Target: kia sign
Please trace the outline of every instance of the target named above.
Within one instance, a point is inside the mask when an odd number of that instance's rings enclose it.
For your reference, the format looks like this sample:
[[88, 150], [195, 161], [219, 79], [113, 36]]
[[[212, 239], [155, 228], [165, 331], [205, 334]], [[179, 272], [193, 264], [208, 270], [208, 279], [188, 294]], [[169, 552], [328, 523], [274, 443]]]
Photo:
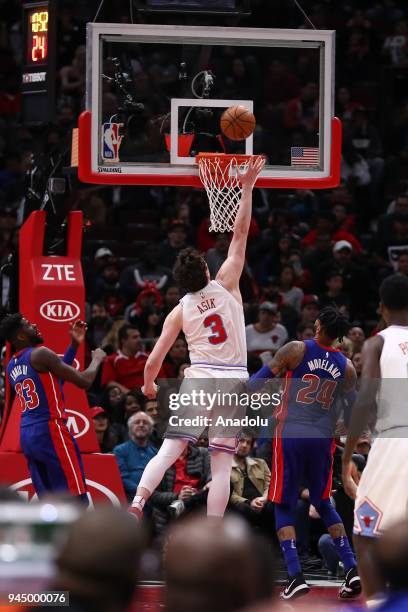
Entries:
[[[91, 504], [95, 503], [108, 502], [116, 506], [121, 506], [121, 502], [115, 493], [105, 485], [90, 479], [86, 479], [86, 483]], [[36, 502], [38, 499], [37, 495], [34, 491], [31, 478], [27, 478], [10, 485], [9, 488], [14, 491], [18, 492], [21, 497], [28, 502]]]
[[67, 418], [67, 427], [75, 439], [79, 438], [87, 433], [90, 425], [89, 421], [85, 416], [85, 415], [77, 411], [66, 408]]
[[80, 314], [80, 309], [77, 304], [67, 300], [57, 299], [48, 301], [42, 304], [40, 308], [40, 312], [43, 318], [53, 322], [58, 322], [65, 323], [77, 319]]

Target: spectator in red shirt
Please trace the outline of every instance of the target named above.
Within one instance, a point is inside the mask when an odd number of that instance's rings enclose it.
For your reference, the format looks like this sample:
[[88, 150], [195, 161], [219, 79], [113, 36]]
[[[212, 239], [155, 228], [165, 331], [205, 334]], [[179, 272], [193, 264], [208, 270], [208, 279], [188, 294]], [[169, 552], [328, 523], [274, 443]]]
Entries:
[[353, 247], [356, 253], [360, 253], [362, 250], [361, 244], [355, 236], [347, 230], [336, 228], [335, 216], [330, 211], [321, 211], [317, 217], [315, 228], [310, 230], [302, 240], [302, 245], [305, 247], [311, 247], [315, 246], [319, 234], [330, 234], [332, 242], [336, 242], [343, 240], [348, 241]]
[[336, 219], [336, 223], [339, 230], [344, 230], [349, 232], [353, 234], [355, 227], [355, 219], [356, 215], [347, 212], [347, 208], [343, 203], [338, 203], [333, 206], [333, 213]]
[[129, 325], [123, 325], [118, 332], [119, 350], [111, 355], [105, 360], [102, 372], [102, 377], [101, 384], [108, 387], [115, 386], [120, 388], [125, 394], [131, 389], [142, 387], [143, 382], [143, 377], [144, 367], [148, 357], [147, 353], [141, 351], [141, 336], [139, 331], [136, 327]]

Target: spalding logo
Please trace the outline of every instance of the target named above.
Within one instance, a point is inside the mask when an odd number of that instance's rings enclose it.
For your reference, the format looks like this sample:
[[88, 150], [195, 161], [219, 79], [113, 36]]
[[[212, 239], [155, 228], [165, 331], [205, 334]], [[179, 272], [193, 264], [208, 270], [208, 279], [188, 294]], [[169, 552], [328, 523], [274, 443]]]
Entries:
[[65, 300], [51, 300], [41, 305], [40, 310], [41, 315], [47, 320], [57, 322], [69, 322], [79, 317], [80, 309], [75, 303]]
[[[88, 490], [88, 497], [92, 506], [94, 501], [103, 502], [109, 502], [116, 506], [120, 506], [121, 504], [120, 500], [114, 492], [104, 485], [93, 480], [87, 478], [86, 483]], [[33, 502], [38, 501], [37, 495], [33, 490], [32, 482], [31, 478], [28, 478], [8, 486], [11, 489], [18, 492], [21, 497], [26, 501]]]
[[87, 433], [89, 429], [90, 424], [88, 419], [81, 413], [71, 409], [66, 408], [67, 416], [67, 427], [72, 435], [77, 439]]

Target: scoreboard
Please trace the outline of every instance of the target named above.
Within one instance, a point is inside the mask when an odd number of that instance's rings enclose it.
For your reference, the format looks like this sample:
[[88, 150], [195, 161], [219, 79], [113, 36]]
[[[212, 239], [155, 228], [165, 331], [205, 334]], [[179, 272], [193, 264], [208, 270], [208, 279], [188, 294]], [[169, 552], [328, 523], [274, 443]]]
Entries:
[[24, 47], [22, 79], [21, 87], [22, 99], [22, 121], [29, 124], [41, 124], [51, 121], [55, 112], [55, 30], [55, 0], [40, 0], [42, 1], [27, 2], [23, 4], [23, 35]]

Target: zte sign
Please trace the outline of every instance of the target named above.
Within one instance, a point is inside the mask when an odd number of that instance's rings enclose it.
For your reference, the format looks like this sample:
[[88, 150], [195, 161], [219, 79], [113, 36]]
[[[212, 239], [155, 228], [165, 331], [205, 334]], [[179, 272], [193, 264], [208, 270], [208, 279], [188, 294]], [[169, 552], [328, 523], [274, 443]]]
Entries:
[[74, 282], [76, 281], [75, 270], [75, 266], [72, 264], [41, 264], [42, 272], [42, 280], [47, 281], [61, 281]]
[[51, 300], [41, 305], [40, 310], [42, 317], [50, 321], [63, 323], [75, 320], [80, 316], [80, 309], [77, 304], [70, 301], [59, 299], [61, 300]]

